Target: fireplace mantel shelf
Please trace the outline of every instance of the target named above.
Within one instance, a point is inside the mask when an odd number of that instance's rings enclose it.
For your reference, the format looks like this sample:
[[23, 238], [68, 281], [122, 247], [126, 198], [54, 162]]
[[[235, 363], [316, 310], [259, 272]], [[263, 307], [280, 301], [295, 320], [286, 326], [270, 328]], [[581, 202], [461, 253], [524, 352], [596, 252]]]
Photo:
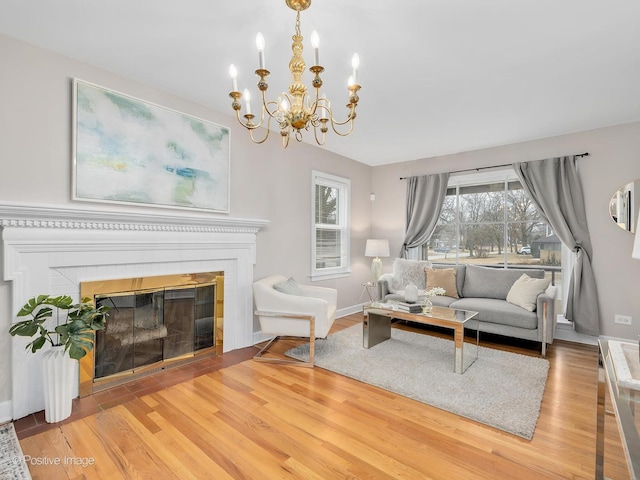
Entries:
[[60, 205], [48, 205], [12, 202], [1, 202], [0, 207], [0, 227], [48, 228], [63, 229], [84, 229], [189, 232], [255, 233], [261, 228], [268, 224], [269, 220], [213, 216], [207, 215], [195, 215], [192, 211], [188, 217], [182, 212], [178, 214], [161, 214], [154, 212], [146, 213], [79, 208], [74, 206]]

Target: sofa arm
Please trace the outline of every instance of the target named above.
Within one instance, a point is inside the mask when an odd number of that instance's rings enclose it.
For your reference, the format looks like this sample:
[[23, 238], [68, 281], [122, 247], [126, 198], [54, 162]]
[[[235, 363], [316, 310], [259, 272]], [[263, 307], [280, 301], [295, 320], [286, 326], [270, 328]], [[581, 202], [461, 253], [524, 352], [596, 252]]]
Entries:
[[[556, 286], [549, 286], [546, 291], [540, 294], [537, 298], [537, 313], [538, 321], [539, 341], [549, 344], [553, 343], [553, 342], [557, 320], [556, 303], [558, 290]], [[546, 320], [546, 328], [543, 327]], [[546, 319], [544, 317], [546, 313]]]
[[390, 290], [390, 284], [393, 278], [392, 274], [387, 273], [380, 276], [377, 283], [378, 287], [378, 297], [379, 301], [384, 302], [386, 295], [392, 293]]

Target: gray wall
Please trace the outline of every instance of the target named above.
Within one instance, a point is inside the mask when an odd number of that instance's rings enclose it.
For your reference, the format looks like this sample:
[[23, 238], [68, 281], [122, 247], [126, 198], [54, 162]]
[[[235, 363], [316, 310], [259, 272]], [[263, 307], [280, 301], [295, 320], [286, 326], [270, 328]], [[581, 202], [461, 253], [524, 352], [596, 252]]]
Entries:
[[[593, 264], [596, 276], [600, 308], [602, 335], [637, 340], [640, 333], [640, 296], [637, 289], [640, 284], [640, 261], [631, 258], [633, 236], [616, 226], [609, 215], [608, 207], [610, 198], [621, 185], [640, 178], [640, 122], [620, 126], [600, 129], [505, 146], [377, 167], [373, 171], [373, 190], [376, 195], [372, 219], [372, 236], [389, 238], [392, 252], [397, 255], [402, 243], [405, 222], [404, 211], [406, 187], [401, 177], [505, 164], [589, 152], [590, 156], [581, 158], [579, 168], [586, 198], [587, 219], [593, 245]], [[614, 314], [631, 315], [634, 323], [630, 326], [614, 324]]]
[[[75, 60], [0, 35], [0, 57], [2, 61], [2, 73], [0, 77], [0, 165], [0, 200], [46, 204], [71, 204], [71, 125], [72, 79], [76, 77], [151, 102], [230, 127], [231, 131], [231, 217], [266, 219], [272, 222], [258, 233], [257, 260], [253, 277], [257, 279], [276, 273], [292, 276], [302, 283], [310, 283], [311, 187], [311, 170], [317, 170], [351, 179], [352, 257], [352, 276], [314, 284], [339, 288], [338, 308], [346, 308], [357, 303], [362, 291], [361, 282], [368, 280], [370, 259], [363, 257], [365, 242], [369, 236], [371, 207], [370, 194], [372, 169], [368, 166], [312, 146], [292, 140], [287, 150], [281, 149], [279, 131], [265, 144], [255, 145], [248, 140], [248, 134], [232, 116], [213, 111], [205, 107]], [[0, 403], [10, 399], [10, 337], [7, 332], [13, 312], [9, 312], [10, 283], [0, 281], [0, 366]], [[95, 208], [102, 209], [171, 214], [173, 210], [95, 204]], [[211, 95], [227, 95], [227, 86], [211, 86]], [[185, 216], [196, 215], [190, 211], [176, 210], [175, 215]], [[91, 203], [82, 202], [82, 208], [91, 208]]]

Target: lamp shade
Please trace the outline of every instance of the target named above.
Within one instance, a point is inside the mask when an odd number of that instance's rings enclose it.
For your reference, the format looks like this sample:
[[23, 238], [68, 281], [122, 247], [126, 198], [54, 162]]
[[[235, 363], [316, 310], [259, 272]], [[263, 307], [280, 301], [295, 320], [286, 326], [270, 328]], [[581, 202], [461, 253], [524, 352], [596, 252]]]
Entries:
[[368, 239], [366, 243], [365, 256], [370, 257], [390, 257], [389, 249], [389, 245], [388, 240], [384, 239]]
[[640, 228], [638, 224], [639, 221], [640, 223], [640, 214], [636, 223], [634, 244], [632, 253], [632, 257], [640, 260], [640, 234], [639, 232]]

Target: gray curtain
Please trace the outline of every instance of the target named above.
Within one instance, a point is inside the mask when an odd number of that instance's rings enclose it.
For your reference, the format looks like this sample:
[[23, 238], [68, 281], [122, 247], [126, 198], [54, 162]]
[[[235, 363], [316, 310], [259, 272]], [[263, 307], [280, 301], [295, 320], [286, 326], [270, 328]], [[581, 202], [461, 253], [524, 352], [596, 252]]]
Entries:
[[406, 230], [402, 248], [400, 254], [400, 258], [406, 258], [408, 249], [417, 247], [425, 243], [430, 237], [434, 230], [442, 209], [446, 193], [449, 175], [448, 173], [437, 174], [411, 177], [407, 178], [406, 209]]
[[563, 157], [513, 164], [523, 186], [527, 190], [538, 210], [564, 245], [573, 250], [577, 255], [575, 266], [571, 275], [565, 317], [573, 321], [578, 332], [596, 336], [599, 335], [599, 309], [595, 278], [592, 266], [592, 246], [587, 225], [583, 191], [577, 168], [577, 158], [573, 156]]

